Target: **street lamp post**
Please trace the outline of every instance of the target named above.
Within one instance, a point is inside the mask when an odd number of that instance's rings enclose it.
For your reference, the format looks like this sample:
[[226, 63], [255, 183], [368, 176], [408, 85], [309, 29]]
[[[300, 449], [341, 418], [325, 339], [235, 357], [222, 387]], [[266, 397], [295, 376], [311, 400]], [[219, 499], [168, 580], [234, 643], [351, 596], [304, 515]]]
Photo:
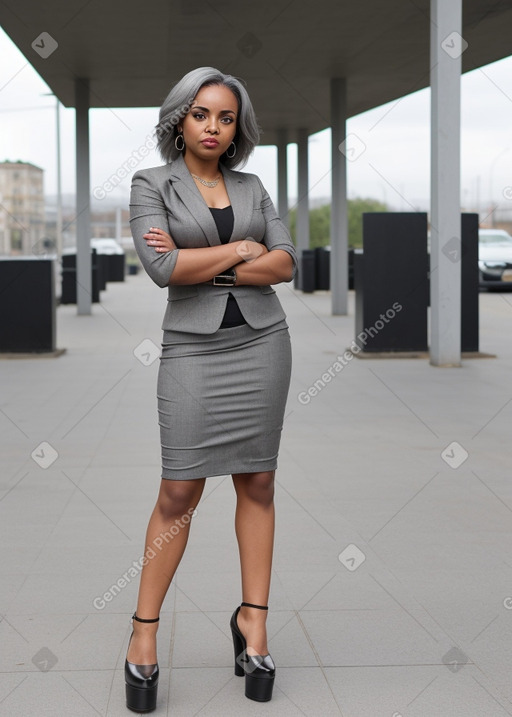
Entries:
[[50, 92], [51, 93], [43, 93], [47, 96], [54, 96], [56, 101], [56, 144], [57, 166], [57, 202], [56, 225], [56, 252], [59, 261], [62, 256], [63, 245], [62, 230], [62, 198], [61, 175], [61, 155], [60, 122], [60, 103], [57, 97], [54, 93]]
[[494, 174], [495, 166], [497, 162], [504, 154], [510, 150], [510, 147], [506, 147], [499, 153], [495, 156], [491, 163], [489, 175], [489, 195], [490, 203], [491, 223], [491, 227], [494, 228], [495, 224], [495, 211], [499, 205], [494, 206], [493, 197], [493, 178]]
[[59, 259], [62, 257], [63, 244], [62, 229], [62, 197], [61, 174], [61, 153], [60, 130], [60, 102], [56, 96], [56, 127], [57, 161], [57, 206], [56, 229], [56, 233], [57, 255]]

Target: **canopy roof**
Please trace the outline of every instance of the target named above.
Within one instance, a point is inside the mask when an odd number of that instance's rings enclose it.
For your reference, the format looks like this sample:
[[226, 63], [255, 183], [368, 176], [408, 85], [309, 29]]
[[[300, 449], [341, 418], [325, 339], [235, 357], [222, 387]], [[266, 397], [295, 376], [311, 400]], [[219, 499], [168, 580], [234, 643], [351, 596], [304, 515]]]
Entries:
[[[74, 78], [90, 78], [91, 107], [129, 107], [160, 106], [173, 83], [194, 67], [208, 65], [245, 79], [264, 133], [262, 143], [275, 143], [277, 128], [288, 128], [292, 140], [295, 129], [306, 128], [312, 133], [330, 126], [330, 78], [347, 77], [348, 117], [430, 85], [430, 1], [426, 0], [321, 0], [314, 3], [298, 0], [261, 0], [257, 2], [172, 0], [105, 2], [101, 0], [23, 0], [4, 0], [0, 5], [1, 25], [65, 106], [74, 106]], [[464, 0], [463, 36], [468, 45], [461, 59], [464, 72], [510, 55], [512, 8], [509, 0]], [[59, 46], [45, 58], [52, 47], [52, 38]]]

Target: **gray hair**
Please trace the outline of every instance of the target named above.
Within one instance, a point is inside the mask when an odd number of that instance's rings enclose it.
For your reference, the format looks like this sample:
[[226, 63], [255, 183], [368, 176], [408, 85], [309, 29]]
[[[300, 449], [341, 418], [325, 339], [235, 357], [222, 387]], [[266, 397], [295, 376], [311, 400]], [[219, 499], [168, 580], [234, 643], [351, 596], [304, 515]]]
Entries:
[[159, 121], [155, 128], [157, 136], [157, 147], [164, 161], [169, 162], [176, 159], [180, 155], [180, 151], [175, 148], [175, 140], [179, 133], [177, 127], [180, 121], [190, 111], [192, 102], [202, 87], [216, 85], [223, 85], [232, 91], [238, 102], [237, 130], [234, 139], [236, 147], [236, 153], [234, 157], [228, 157], [226, 153], [220, 156], [220, 160], [224, 166], [231, 169], [237, 166], [244, 166], [259, 140], [260, 132], [253, 107], [246, 89], [240, 80], [231, 75], [225, 74], [212, 67], [201, 67], [187, 73], [180, 81], [175, 84], [164, 101], [159, 113]]

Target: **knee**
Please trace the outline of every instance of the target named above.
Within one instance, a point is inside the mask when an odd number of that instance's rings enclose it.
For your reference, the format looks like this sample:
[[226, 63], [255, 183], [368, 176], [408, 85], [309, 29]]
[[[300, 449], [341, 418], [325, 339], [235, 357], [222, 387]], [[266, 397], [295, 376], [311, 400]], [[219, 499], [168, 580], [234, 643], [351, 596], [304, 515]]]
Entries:
[[268, 507], [272, 504], [274, 496], [274, 471], [264, 471], [266, 472], [247, 474], [240, 476], [237, 493], [242, 495], [250, 500], [259, 504], [263, 507]]
[[157, 502], [156, 508], [160, 513], [162, 518], [167, 521], [172, 521], [191, 514], [196, 507], [200, 497], [200, 492], [197, 484], [191, 485], [186, 481], [178, 481], [162, 480], [162, 484], [160, 490]]

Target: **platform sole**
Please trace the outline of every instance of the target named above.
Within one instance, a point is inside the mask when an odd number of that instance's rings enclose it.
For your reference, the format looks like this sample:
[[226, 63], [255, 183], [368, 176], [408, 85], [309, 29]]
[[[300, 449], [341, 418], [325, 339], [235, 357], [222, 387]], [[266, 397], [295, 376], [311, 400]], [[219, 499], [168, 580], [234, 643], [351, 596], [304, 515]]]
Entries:
[[127, 708], [135, 712], [144, 713], [152, 711], [156, 709], [157, 695], [158, 684], [148, 688], [138, 688], [125, 683], [126, 691], [126, 704]]

